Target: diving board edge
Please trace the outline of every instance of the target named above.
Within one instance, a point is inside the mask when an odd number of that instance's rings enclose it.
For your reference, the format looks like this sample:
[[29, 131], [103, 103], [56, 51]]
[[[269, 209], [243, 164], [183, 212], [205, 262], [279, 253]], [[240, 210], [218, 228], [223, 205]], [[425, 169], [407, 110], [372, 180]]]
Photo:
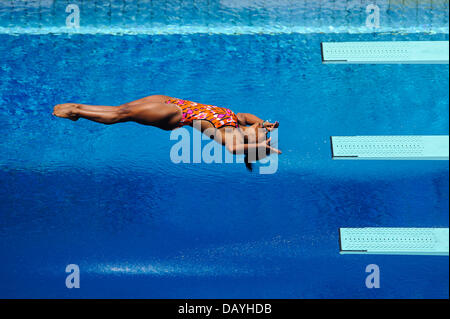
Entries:
[[444, 64], [449, 64], [449, 60], [429, 61], [413, 61], [415, 60], [399, 62], [401, 61], [371, 61], [361, 62], [345, 60], [324, 60], [324, 57], [322, 57], [322, 63], [325, 64], [439, 64], [437, 65]]
[[449, 56], [448, 41], [360, 41], [358, 42], [321, 42], [321, 58], [323, 64], [449, 64]]
[[339, 228], [339, 253], [343, 255], [348, 254], [364, 254], [387, 255], [417, 255], [440, 256], [449, 256], [449, 228], [383, 228], [366, 227], [364, 228]]
[[[332, 159], [335, 160], [449, 160], [449, 135], [407, 136], [394, 136], [330, 136], [330, 142]], [[384, 143], [391, 144], [386, 148], [382, 148]], [[391, 148], [397, 143], [398, 149]]]

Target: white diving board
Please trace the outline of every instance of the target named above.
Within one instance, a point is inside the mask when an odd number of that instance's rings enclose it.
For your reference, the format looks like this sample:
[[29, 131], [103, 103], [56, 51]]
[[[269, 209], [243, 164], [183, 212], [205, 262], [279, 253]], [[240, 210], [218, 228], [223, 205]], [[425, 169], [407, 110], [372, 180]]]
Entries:
[[373, 160], [449, 160], [449, 135], [436, 135], [434, 136], [331, 136], [332, 159]]
[[339, 228], [340, 244], [340, 254], [376, 254], [399, 255], [428, 255], [449, 256], [449, 228]]
[[325, 42], [321, 43], [322, 55], [322, 63], [344, 63], [367, 64], [390, 63], [419, 64], [449, 64], [449, 41], [391, 41], [391, 42], [377, 41], [373, 42]]

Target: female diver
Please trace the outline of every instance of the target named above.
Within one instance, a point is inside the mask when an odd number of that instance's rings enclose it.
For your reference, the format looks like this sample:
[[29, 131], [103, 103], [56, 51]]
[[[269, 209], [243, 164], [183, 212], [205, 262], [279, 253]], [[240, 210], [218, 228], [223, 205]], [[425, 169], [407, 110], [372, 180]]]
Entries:
[[74, 121], [83, 118], [103, 124], [111, 124], [132, 121], [145, 125], [154, 126], [164, 130], [173, 130], [186, 125], [192, 126], [195, 120], [200, 124], [194, 126], [213, 139], [226, 147], [228, 151], [234, 154], [246, 154], [245, 161], [247, 168], [251, 170], [251, 162], [273, 153], [281, 154], [280, 150], [270, 146], [270, 138], [267, 138], [267, 134], [278, 127], [278, 122], [272, 123], [262, 120], [256, 116], [248, 113], [234, 113], [230, 109], [183, 100], [162, 95], [154, 95], [118, 106], [99, 106], [71, 103], [55, 105], [53, 115], [58, 117], [70, 119]]

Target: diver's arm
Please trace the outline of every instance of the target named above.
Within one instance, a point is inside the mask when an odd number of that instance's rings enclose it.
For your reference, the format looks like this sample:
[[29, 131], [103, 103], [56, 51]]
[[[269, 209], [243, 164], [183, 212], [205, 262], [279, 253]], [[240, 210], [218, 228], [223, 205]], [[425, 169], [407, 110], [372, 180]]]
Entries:
[[256, 123], [261, 124], [261, 126], [264, 121], [263, 120], [252, 114], [248, 113], [238, 113], [237, 115], [239, 122], [239, 124], [244, 125], [252, 125]]
[[265, 147], [258, 144], [235, 144], [231, 145], [227, 145], [226, 147], [229, 152], [236, 155], [247, 154], [250, 152], [254, 151], [256, 153], [260, 149], [264, 150], [266, 148]]
[[266, 128], [269, 131], [271, 131], [277, 128], [278, 128], [279, 124], [278, 122], [273, 123], [267, 122], [269, 121], [264, 121], [256, 116], [252, 114], [248, 113], [238, 113], [237, 115], [239, 122], [240, 125], [252, 125], [256, 123], [260, 125], [260, 127]]
[[232, 153], [237, 155], [242, 154], [248, 154], [254, 152], [254, 154], [264, 153], [268, 151], [271, 153], [274, 153], [281, 154], [281, 151], [275, 148], [270, 146], [270, 142], [270, 138], [261, 143], [255, 144], [231, 144], [231, 143], [226, 145], [228, 151]]

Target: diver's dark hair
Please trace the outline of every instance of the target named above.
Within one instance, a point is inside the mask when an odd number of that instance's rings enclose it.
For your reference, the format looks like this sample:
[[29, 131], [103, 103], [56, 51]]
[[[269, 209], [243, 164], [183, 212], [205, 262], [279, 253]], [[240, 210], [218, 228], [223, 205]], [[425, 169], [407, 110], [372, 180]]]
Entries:
[[249, 135], [245, 134], [243, 136], [244, 140], [244, 144], [248, 144], [249, 143], [248, 136]]
[[245, 165], [248, 171], [252, 172], [253, 170], [253, 166], [251, 162], [249, 162], [248, 154], [247, 156], [246, 154], [244, 159]]

